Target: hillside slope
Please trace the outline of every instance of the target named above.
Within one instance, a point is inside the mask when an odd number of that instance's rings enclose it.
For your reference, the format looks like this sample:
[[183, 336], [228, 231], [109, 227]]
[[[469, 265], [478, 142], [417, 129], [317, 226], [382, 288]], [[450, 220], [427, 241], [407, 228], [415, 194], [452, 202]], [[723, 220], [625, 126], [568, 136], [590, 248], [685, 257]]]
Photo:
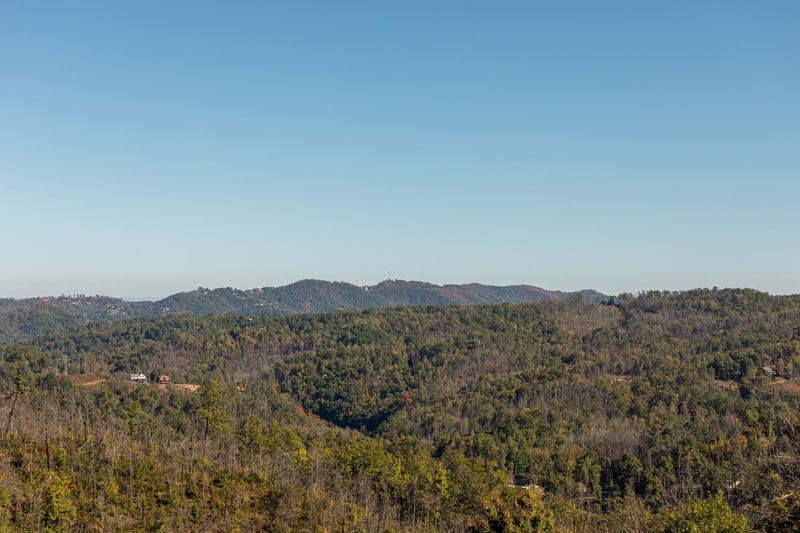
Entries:
[[[132, 302], [104, 296], [66, 296], [18, 300], [0, 299], [0, 343], [14, 342], [96, 321], [151, 317], [180, 313], [203, 315], [230, 313], [261, 313], [281, 315], [296, 313], [325, 312], [346, 309], [361, 309], [416, 305], [441, 305], [536, 301], [548, 299], [567, 299], [572, 293], [550, 291], [527, 285], [500, 287], [476, 284], [439, 286], [422, 282], [391, 280], [369, 287], [361, 287], [347, 283], [316, 280], [304, 280], [285, 286], [242, 290], [230, 288], [207, 289], [203, 288], [175, 294], [156, 302]], [[577, 292], [589, 302], [604, 301], [609, 297], [592, 290]]]
[[[34, 531], [41, 522], [53, 529], [260, 531], [324, 530], [405, 531], [688, 531], [747, 531], [775, 531], [790, 531], [800, 516], [800, 297], [776, 297], [752, 290], [700, 290], [681, 293], [652, 292], [620, 299], [616, 305], [589, 305], [577, 299], [476, 306], [424, 306], [273, 316], [263, 314], [210, 316], [179, 314], [120, 322], [95, 322], [70, 332], [47, 335], [29, 343], [1, 348], [0, 389], [8, 401], [1, 405], [0, 526]], [[129, 374], [143, 372], [149, 384], [130, 384]], [[155, 384], [158, 375], [169, 375], [173, 384]]]

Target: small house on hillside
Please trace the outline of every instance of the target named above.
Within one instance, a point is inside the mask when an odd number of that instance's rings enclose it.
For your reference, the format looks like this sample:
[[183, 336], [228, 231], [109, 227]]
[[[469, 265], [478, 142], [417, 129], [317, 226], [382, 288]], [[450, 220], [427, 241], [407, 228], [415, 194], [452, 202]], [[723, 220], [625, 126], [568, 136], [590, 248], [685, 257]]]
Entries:
[[161, 384], [168, 384], [170, 381], [170, 377], [167, 375], [159, 375], [158, 378], [158, 383]]
[[137, 373], [139, 374], [131, 374], [130, 376], [130, 380], [131, 382], [140, 383], [146, 383], [147, 379], [145, 375], [141, 373]]

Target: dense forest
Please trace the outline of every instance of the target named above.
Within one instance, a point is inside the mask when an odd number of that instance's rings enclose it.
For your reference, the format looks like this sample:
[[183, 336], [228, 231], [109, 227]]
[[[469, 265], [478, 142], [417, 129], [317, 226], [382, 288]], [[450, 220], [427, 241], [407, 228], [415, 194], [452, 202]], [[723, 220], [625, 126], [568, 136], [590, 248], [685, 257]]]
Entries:
[[588, 302], [599, 302], [609, 298], [593, 290], [584, 290], [577, 293], [551, 291], [528, 285], [506, 286], [493, 286], [474, 284], [441, 286], [418, 281], [387, 280], [373, 286], [357, 286], [349, 283], [314, 280], [302, 280], [282, 287], [266, 287], [248, 290], [228, 288], [207, 289], [201, 287], [191, 291], [178, 293], [156, 301], [129, 301], [118, 298], [79, 295], [22, 299], [0, 299], [0, 343], [20, 342], [41, 335], [59, 332], [95, 321], [116, 321], [134, 318], [155, 317], [170, 314], [185, 314], [258, 313], [278, 315], [313, 312], [318, 313], [349, 309], [365, 309], [397, 306], [482, 304], [508, 302], [527, 302], [551, 299], [564, 300], [578, 293]]
[[[800, 531], [800, 296], [774, 296], [751, 290], [718, 289], [621, 295], [598, 305], [576, 295], [563, 300], [466, 306], [417, 306], [281, 316], [262, 314], [193, 315], [179, 314], [77, 325], [0, 347], [0, 514], [0, 531], [440, 531], [689, 532]], [[145, 375], [147, 383], [131, 383], [131, 373]]]

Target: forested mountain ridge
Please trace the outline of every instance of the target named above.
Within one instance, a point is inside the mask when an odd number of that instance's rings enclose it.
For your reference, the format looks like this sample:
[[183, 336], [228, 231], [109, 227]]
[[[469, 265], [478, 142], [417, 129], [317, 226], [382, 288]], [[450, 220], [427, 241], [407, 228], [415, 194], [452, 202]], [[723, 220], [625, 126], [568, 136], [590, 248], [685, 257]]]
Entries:
[[225, 313], [262, 313], [283, 315], [293, 313], [326, 312], [344, 309], [380, 308], [393, 306], [474, 304], [535, 301], [549, 299], [564, 299], [573, 294], [579, 294], [591, 303], [609, 298], [591, 289], [573, 293], [550, 291], [528, 285], [506, 286], [493, 286], [477, 284], [439, 286], [424, 282], [388, 280], [373, 286], [358, 286], [347, 283], [316, 280], [303, 280], [283, 287], [267, 287], [249, 290], [227, 288], [209, 289], [203, 288], [175, 294], [156, 302], [142, 301], [135, 302], [103, 296], [68, 296], [22, 299], [0, 299], [0, 342], [18, 341], [100, 320], [118, 320], [184, 313], [203, 315]]
[[[612, 305], [591, 305], [579, 300], [471, 306], [426, 306], [278, 316], [260, 314], [213, 316], [172, 315], [119, 322], [100, 322], [1, 348], [0, 390], [7, 398], [0, 415], [0, 530], [141, 530], [286, 531], [792, 531], [800, 519], [800, 297], [778, 297], [750, 290], [700, 290], [677, 293], [652, 292], [622, 296]], [[136, 372], [200, 386], [195, 394], [177, 385], [133, 384], [127, 381]]]

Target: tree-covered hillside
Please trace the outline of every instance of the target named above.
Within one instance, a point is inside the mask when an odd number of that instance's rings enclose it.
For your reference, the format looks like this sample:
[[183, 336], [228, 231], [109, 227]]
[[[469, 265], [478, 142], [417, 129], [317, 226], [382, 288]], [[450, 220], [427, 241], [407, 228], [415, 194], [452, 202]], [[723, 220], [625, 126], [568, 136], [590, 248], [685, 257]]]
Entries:
[[[698, 290], [688, 292], [623, 295], [610, 305], [588, 304], [580, 298], [520, 304], [402, 307], [273, 317], [262, 314], [205, 316], [173, 315], [116, 322], [98, 322], [1, 348], [0, 387], [7, 400], [0, 409], [0, 530], [156, 531], [598, 531], [792, 531], [800, 519], [800, 297], [776, 297], [750, 290]], [[147, 375], [148, 384], [130, 383], [131, 372]], [[169, 384], [157, 385], [159, 375], [170, 375]]]
[[[17, 300], [0, 298], [0, 343], [25, 341], [37, 336], [61, 331], [94, 321], [115, 321], [172, 314], [262, 313], [275, 315], [416, 305], [454, 305], [536, 301], [551, 299], [567, 299], [572, 293], [546, 290], [528, 285], [508, 286], [490, 286], [478, 284], [439, 286], [423, 282], [388, 280], [373, 286], [358, 286], [347, 283], [315, 280], [303, 280], [283, 287], [267, 287], [249, 290], [227, 288], [209, 289], [203, 288], [175, 294], [156, 302], [144, 301], [130, 301], [102, 296], [77, 295]], [[597, 302], [609, 298], [591, 289], [578, 292], [586, 301]]]

